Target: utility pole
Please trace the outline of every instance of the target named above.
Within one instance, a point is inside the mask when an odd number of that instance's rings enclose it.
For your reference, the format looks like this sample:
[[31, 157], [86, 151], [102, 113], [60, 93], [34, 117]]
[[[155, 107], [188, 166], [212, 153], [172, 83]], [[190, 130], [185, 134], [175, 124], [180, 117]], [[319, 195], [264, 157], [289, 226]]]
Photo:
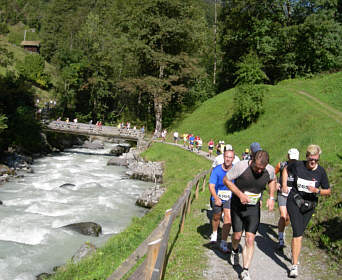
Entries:
[[213, 83], [215, 86], [216, 82], [216, 77], [217, 59], [217, 26], [217, 0], [215, 0], [214, 8], [215, 12], [214, 19], [214, 64], [213, 79]]

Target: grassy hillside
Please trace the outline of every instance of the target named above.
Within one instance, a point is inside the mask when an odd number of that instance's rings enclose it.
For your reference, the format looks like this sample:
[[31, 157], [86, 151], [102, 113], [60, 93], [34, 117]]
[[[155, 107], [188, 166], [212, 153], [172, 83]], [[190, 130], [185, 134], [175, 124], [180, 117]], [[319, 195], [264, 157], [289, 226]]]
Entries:
[[[10, 32], [6, 35], [0, 35], [0, 46], [5, 48], [12, 53], [14, 57], [14, 61], [13, 65], [5, 67], [0, 66], [0, 75], [4, 75], [7, 71], [11, 71], [16, 72], [15, 64], [19, 61], [24, 61], [25, 57], [31, 53], [26, 51], [20, 46], [20, 44], [24, 37], [24, 32], [30, 28], [20, 23], [19, 23], [13, 26], [9, 26]], [[33, 89], [37, 97], [41, 100], [40, 104], [44, 105], [43, 104], [53, 98], [52, 93], [48, 90], [44, 90], [37, 87], [33, 86]], [[57, 80], [57, 75], [55, 67], [49, 63], [45, 63], [45, 71], [51, 76], [51, 80], [52, 84], [55, 84]], [[35, 40], [39, 41], [39, 35], [35, 32], [28, 31], [26, 34], [26, 40]]]
[[[296, 93], [296, 89], [310, 92], [313, 84], [318, 88], [324, 89], [323, 85], [319, 86], [317, 80], [310, 80], [302, 81], [294, 80], [293, 83], [289, 82], [283, 83], [276, 86], [268, 86], [268, 92], [265, 98], [265, 114], [261, 116], [258, 122], [252, 125], [246, 130], [235, 132], [227, 131], [227, 122], [231, 119], [233, 108], [233, 95], [234, 89], [230, 90], [218, 95], [204, 103], [192, 114], [183, 120], [175, 129], [181, 133], [186, 132], [191, 132], [202, 137], [206, 144], [212, 137], [216, 142], [223, 139], [227, 143], [232, 144], [237, 153], [241, 154], [245, 147], [249, 147], [250, 143], [256, 141], [260, 142], [263, 148], [270, 152], [271, 162], [274, 164], [285, 157], [288, 149], [292, 147], [298, 148], [301, 153], [301, 159], [303, 159], [305, 148], [312, 143], [317, 143], [322, 147], [323, 153], [321, 158], [325, 161], [333, 162], [339, 161], [342, 154], [341, 138], [342, 134], [342, 129], [341, 124], [335, 121], [325, 114], [324, 109], [313, 105], [310, 100]], [[335, 95], [334, 99], [336, 103], [340, 102], [342, 105], [342, 83], [339, 89], [334, 89]], [[339, 83], [342, 73], [339, 73], [330, 78], [336, 86]], [[341, 94], [337, 95], [338, 90]]]

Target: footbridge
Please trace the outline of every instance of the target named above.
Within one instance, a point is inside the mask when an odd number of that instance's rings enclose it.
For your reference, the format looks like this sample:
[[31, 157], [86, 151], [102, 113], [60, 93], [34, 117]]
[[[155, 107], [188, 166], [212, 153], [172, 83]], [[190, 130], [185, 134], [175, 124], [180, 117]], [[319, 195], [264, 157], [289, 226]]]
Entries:
[[144, 134], [141, 130], [133, 129], [129, 129], [123, 128], [123, 129], [110, 126], [106, 126], [82, 123], [69, 122], [61, 121], [52, 121], [47, 124], [44, 128], [44, 130], [62, 133], [89, 136], [100, 136], [104, 137], [117, 138], [136, 141], [138, 142], [144, 138]]

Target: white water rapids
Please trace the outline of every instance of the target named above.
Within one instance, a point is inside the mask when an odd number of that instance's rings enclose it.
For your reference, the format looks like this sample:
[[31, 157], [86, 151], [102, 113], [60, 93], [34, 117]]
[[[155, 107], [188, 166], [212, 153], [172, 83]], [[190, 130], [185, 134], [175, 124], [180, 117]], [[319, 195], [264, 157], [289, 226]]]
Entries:
[[[34, 174], [27, 174], [22, 178], [13, 180], [0, 187], [0, 200], [4, 202], [0, 209], [0, 280], [34, 280], [39, 273], [46, 272], [51, 272], [54, 266], [61, 265], [65, 263], [71, 258], [84, 242], [88, 241], [98, 246], [102, 245], [110, 236], [123, 230], [131, 221], [132, 217], [136, 216], [140, 217], [146, 213], [145, 209], [135, 206], [136, 198], [152, 183], [130, 180], [125, 177], [126, 168], [105, 165], [110, 158], [107, 154], [111, 146], [107, 143], [104, 150], [72, 149], [54, 156], [37, 159], [32, 166]], [[100, 237], [85, 236], [60, 227], [77, 222], [95, 222], [101, 225], [103, 233]], [[65, 183], [74, 184], [64, 187], [59, 187]]]

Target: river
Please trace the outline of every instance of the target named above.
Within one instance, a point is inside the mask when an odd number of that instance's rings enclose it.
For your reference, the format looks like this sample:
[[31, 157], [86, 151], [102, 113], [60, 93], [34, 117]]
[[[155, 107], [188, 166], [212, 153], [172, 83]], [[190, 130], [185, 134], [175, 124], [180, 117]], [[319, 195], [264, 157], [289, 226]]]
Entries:
[[[71, 149], [57, 155], [36, 159], [32, 167], [34, 172], [0, 186], [0, 198], [3, 202], [0, 213], [0, 280], [35, 280], [35, 276], [43, 272], [51, 272], [54, 266], [65, 264], [85, 242], [89, 241], [97, 246], [103, 245], [108, 238], [126, 228], [134, 216], [140, 217], [147, 213], [145, 209], [134, 205], [137, 198], [151, 183], [127, 179], [125, 175], [126, 167], [106, 166], [106, 164], [110, 157], [108, 155], [111, 145], [107, 143], [104, 150], [90, 150], [81, 148]], [[88, 221], [95, 222], [101, 225], [103, 233], [100, 237], [85, 236], [59, 227], [69, 224]], [[64, 187], [59, 187], [65, 183], [74, 184]]]

